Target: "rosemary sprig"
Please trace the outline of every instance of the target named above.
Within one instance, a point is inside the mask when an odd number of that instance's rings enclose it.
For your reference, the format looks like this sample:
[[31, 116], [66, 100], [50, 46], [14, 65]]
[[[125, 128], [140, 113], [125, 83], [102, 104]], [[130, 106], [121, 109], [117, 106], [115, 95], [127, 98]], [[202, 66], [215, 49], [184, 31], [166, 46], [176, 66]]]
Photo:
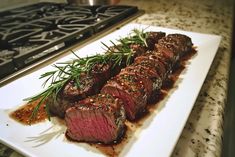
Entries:
[[130, 36], [123, 38], [122, 38], [118, 40], [121, 44], [127, 46], [125, 45], [135, 44], [139, 44], [143, 46], [147, 46], [146, 47], [148, 46], [146, 42], [146, 39], [148, 35], [147, 31], [146, 34], [142, 28], [142, 30], [134, 29], [133, 30], [130, 35]]
[[[106, 50], [106, 54], [97, 54], [92, 56], [88, 56], [84, 58], [80, 58], [74, 53], [77, 59], [68, 62], [58, 63], [54, 65], [55, 70], [47, 72], [41, 75], [39, 79], [43, 79], [46, 78], [45, 82], [42, 85], [44, 89], [48, 84], [48, 87], [42, 92], [34, 96], [24, 99], [26, 101], [31, 102], [41, 99], [37, 105], [34, 109], [30, 118], [30, 121], [36, 116], [40, 107], [44, 102], [48, 98], [51, 96], [56, 97], [59, 92], [69, 80], [74, 80], [77, 87], [79, 87], [80, 83], [79, 78], [82, 73], [89, 73], [95, 64], [100, 64], [113, 63], [113, 68], [121, 65], [125, 60], [125, 64], [128, 65], [131, 63], [131, 59], [134, 55], [134, 52], [130, 48], [130, 44], [139, 44], [147, 47], [146, 39], [147, 35], [143, 30], [134, 29], [131, 34], [127, 37], [117, 40], [120, 44], [118, 45], [111, 41], [112, 45], [111, 47], [107, 46], [106, 44], [102, 43]], [[48, 118], [50, 120], [49, 110], [47, 104], [45, 104], [45, 107]]]

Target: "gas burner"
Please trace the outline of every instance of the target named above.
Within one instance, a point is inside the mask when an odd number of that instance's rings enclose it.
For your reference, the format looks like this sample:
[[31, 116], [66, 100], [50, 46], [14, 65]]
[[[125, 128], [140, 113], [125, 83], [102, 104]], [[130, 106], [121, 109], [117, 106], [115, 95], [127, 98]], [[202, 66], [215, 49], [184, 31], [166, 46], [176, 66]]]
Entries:
[[75, 6], [62, 3], [40, 3], [31, 5], [6, 11], [0, 13], [1, 18], [0, 19], [0, 79], [1, 79], [33, 63], [50, 55], [55, 54], [61, 50], [83, 39], [87, 38], [100, 31], [134, 14], [138, 11], [138, 7], [128, 6], [121, 6], [117, 5], [113, 6]]

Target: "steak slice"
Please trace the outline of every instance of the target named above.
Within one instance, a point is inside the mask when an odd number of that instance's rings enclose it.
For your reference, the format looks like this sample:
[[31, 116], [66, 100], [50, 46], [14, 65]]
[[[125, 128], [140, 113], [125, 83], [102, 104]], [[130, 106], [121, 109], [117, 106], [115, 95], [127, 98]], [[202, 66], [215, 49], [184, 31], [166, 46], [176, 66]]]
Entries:
[[[153, 82], [150, 77], [154, 75], [152, 71], [150, 70], [152, 69], [147, 69], [140, 66], [135, 66], [131, 65], [133, 66], [129, 66], [121, 70], [120, 74], [132, 75], [133, 76], [137, 78], [139, 82], [140, 82], [144, 85], [144, 89], [145, 88], [147, 93], [147, 97], [149, 98], [153, 90]], [[146, 74], [147, 73], [149, 74]]]
[[129, 46], [132, 51], [133, 51], [134, 55], [134, 57], [140, 56], [140, 55], [144, 54], [147, 50], [147, 48], [146, 47], [139, 44], [130, 44]]
[[155, 44], [157, 44], [160, 39], [164, 37], [165, 37], [166, 33], [164, 32], [148, 32], [147, 35], [146, 41], [148, 48], [148, 50], [152, 50], [151, 51], [155, 49]]
[[186, 53], [192, 50], [192, 45], [193, 45], [191, 40], [188, 36], [180, 34], [169, 34], [169, 35], [159, 40], [159, 42], [155, 45], [157, 50], [161, 53], [168, 57], [173, 59], [173, 63], [174, 62], [180, 58], [178, 57], [181, 57]]
[[166, 75], [170, 68], [169, 65], [169, 60], [164, 59], [162, 56], [160, 56], [155, 52], [151, 53], [149, 53], [147, 54], [136, 58], [134, 62], [135, 65], [140, 65], [144, 67], [149, 67], [147, 68], [155, 69], [156, 72], [161, 79], [164, 79]]
[[123, 102], [119, 99], [115, 98], [108, 94], [99, 94], [87, 98], [81, 101], [75, 103], [74, 106], [66, 110], [65, 118], [67, 129], [66, 135], [73, 140], [84, 142], [100, 142], [106, 144], [112, 143], [118, 140], [124, 134], [125, 130], [125, 111], [123, 107]]
[[85, 74], [80, 77], [80, 88], [78, 88], [73, 80], [69, 81], [64, 87], [57, 95], [55, 94], [48, 98], [46, 102], [48, 105], [50, 113], [57, 116], [61, 118], [64, 118], [64, 116], [66, 109], [73, 105], [72, 104], [72, 103], [79, 100], [86, 98], [89, 95], [91, 95], [99, 92], [98, 89], [102, 88], [97, 85], [99, 84], [96, 84], [94, 78], [93, 78]]
[[124, 102], [124, 106], [128, 120], [135, 120], [141, 113], [145, 111], [145, 109], [147, 102], [147, 92], [142, 82], [139, 82], [138, 78], [134, 75], [126, 74], [120, 74], [115, 77], [107, 82], [107, 84], [102, 88], [101, 93], [106, 93], [111, 95], [122, 100]]
[[193, 44], [191, 38], [185, 35], [181, 34], [169, 34], [167, 37], [170, 42], [172, 42], [173, 45], [181, 52], [181, 56], [185, 54], [187, 52], [192, 51], [192, 48]]
[[[72, 106], [73, 102], [81, 100], [86, 98], [87, 97], [98, 93], [103, 86], [106, 82], [113, 74], [111, 74], [111, 66], [108, 64], [100, 64], [94, 66], [90, 73], [82, 73], [79, 78], [79, 88], [77, 85], [74, 79], [67, 82], [60, 92], [56, 95], [54, 95], [49, 98], [48, 99], [46, 103], [47, 103], [49, 107], [49, 111], [53, 114], [59, 117], [64, 118], [64, 116], [66, 109]], [[119, 71], [114, 71], [117, 72]]]

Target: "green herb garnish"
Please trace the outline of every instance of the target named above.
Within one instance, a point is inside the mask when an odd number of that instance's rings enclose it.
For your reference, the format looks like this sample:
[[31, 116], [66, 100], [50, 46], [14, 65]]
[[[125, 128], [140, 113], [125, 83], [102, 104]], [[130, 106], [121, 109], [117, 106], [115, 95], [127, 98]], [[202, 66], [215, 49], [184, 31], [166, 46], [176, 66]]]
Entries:
[[123, 38], [119, 39], [118, 41], [123, 45], [138, 44], [143, 45], [141, 46], [146, 46], [146, 47], [148, 46], [146, 42], [146, 39], [148, 35], [148, 33], [145, 33], [143, 29], [142, 30], [134, 29], [131, 34], [133, 34], [133, 36], [130, 35], [130, 36]]
[[[59, 92], [69, 80], [74, 80], [77, 87], [79, 88], [80, 84], [79, 78], [82, 73], [89, 73], [96, 64], [101, 64], [112, 63], [113, 67], [120, 66], [125, 60], [125, 64], [128, 65], [131, 63], [131, 60], [135, 53], [130, 49], [130, 44], [139, 44], [147, 47], [146, 39], [147, 35], [143, 30], [134, 29], [131, 34], [127, 37], [116, 40], [120, 43], [118, 45], [111, 41], [112, 45], [111, 47], [107, 46], [106, 44], [102, 43], [106, 49], [106, 53], [102, 54], [98, 54], [90, 56], [83, 58], [78, 57], [75, 53], [73, 53], [77, 58], [68, 62], [58, 63], [54, 65], [55, 70], [47, 72], [41, 75], [40, 79], [46, 79], [42, 86], [45, 88], [48, 84], [48, 87], [42, 92], [34, 96], [24, 99], [26, 101], [31, 102], [41, 99], [37, 105], [34, 109], [30, 118], [30, 121], [36, 116], [40, 107], [47, 98], [54, 95], [56, 97]], [[45, 109], [47, 113], [49, 121], [50, 120], [49, 109], [47, 103]]]

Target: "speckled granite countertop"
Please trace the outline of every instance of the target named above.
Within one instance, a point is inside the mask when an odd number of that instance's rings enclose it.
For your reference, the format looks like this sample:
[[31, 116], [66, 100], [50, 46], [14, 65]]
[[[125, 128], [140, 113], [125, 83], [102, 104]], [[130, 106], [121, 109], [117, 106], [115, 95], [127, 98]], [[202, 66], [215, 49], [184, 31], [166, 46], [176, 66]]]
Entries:
[[[230, 47], [232, 27], [232, 19], [233, 9], [232, 0], [155, 0], [150, 0], [146, 1], [142, 0], [123, 0], [120, 4], [132, 5], [136, 5], [141, 9], [145, 10], [146, 13], [134, 21], [135, 23], [148, 24], [152, 25], [197, 32], [204, 33], [214, 34], [222, 36], [222, 40], [217, 54], [197, 100], [185, 127], [172, 155], [173, 157], [206, 156], [220, 156], [221, 152], [223, 128], [223, 115], [226, 102], [227, 85], [230, 60]], [[0, 144], [0, 157], [21, 157], [21, 155], [14, 151]]]

